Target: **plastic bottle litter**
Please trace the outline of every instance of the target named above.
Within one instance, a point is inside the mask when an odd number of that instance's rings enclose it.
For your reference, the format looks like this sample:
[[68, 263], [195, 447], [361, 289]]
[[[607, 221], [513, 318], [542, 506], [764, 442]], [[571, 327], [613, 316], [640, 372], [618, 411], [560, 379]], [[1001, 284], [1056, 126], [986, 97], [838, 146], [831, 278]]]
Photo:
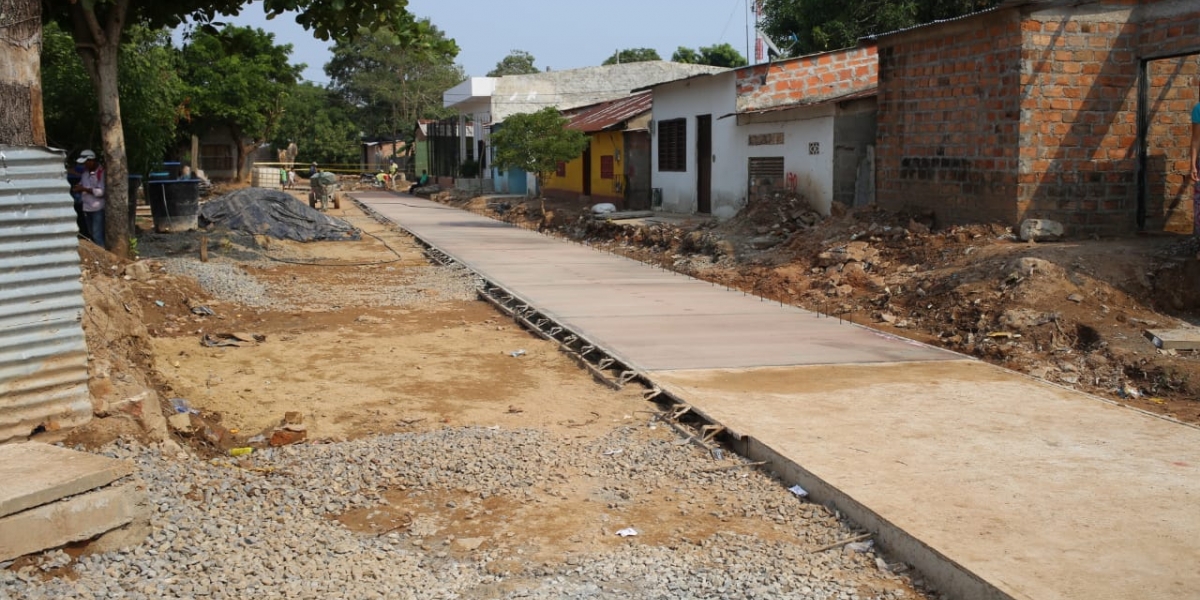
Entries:
[[623, 537], [637, 536], [638, 532], [633, 528], [625, 528], [616, 532], [616, 535]]
[[792, 493], [798, 497], [803, 498], [808, 496], [808, 492], [801, 487], [801, 486], [797, 484], [787, 489]]
[[176, 412], [181, 414], [190, 412], [191, 409], [186, 400], [182, 398], [173, 398], [171, 401], [173, 407]]
[[510, 356], [514, 357], [514, 358], [522, 356], [526, 354], [526, 352], [524, 349], [520, 349], [510, 353]]
[[240, 447], [238, 448], [233, 448], [229, 450], [230, 455], [236, 457], [248, 455], [252, 453], [253, 449], [252, 447]]

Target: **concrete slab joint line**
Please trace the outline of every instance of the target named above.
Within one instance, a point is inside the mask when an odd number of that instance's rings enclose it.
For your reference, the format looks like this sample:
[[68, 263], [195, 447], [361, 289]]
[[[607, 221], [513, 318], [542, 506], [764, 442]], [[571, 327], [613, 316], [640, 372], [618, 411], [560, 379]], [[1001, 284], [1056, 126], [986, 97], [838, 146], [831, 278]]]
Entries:
[[[433, 203], [411, 201], [403, 206], [378, 205], [379, 212], [428, 244], [436, 244], [474, 272], [580, 339], [579, 355], [597, 353], [608, 367], [639, 373], [648, 396], [676, 402], [665, 419], [674, 426], [685, 415], [725, 429], [718, 435], [748, 459], [767, 462], [783, 481], [801, 484], [815, 501], [832, 505], [876, 538], [891, 555], [917, 568], [938, 591], [954, 598], [1092, 599], [1097, 598], [1193, 599], [1200, 583], [1200, 527], [1195, 500], [1200, 497], [1200, 429], [1157, 418], [955, 354], [827, 318], [793, 307], [782, 307], [576, 245], [562, 245], [515, 228], [479, 227], [491, 220], [461, 212], [451, 218]], [[680, 428], [690, 441], [704, 445], [703, 434]]]

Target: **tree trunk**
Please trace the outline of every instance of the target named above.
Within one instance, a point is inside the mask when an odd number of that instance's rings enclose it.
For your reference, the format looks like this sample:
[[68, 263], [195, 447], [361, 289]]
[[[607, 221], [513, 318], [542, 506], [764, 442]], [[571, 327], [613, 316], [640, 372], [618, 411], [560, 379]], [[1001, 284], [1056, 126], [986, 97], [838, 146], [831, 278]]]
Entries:
[[250, 178], [247, 166], [250, 145], [245, 143], [245, 138], [242, 133], [238, 128], [231, 128], [232, 135], [237, 149], [237, 159], [235, 177], [236, 181], [243, 182], [248, 182]]
[[0, 144], [19, 146], [41, 146], [46, 144], [46, 135], [44, 123], [40, 68], [40, 53], [42, 33], [41, 20], [41, 0], [0, 0], [0, 108]]
[[107, 250], [122, 258], [128, 258], [132, 233], [129, 229], [128, 170], [118, 91], [119, 68], [118, 61], [119, 48], [130, 0], [113, 0], [106, 8], [103, 23], [95, 11], [98, 3], [72, 3], [71, 10], [77, 51], [91, 80], [98, 99], [98, 115], [100, 122], [105, 175], [105, 238]]
[[118, 91], [118, 45], [114, 43], [98, 49], [99, 84], [97, 90], [102, 146], [105, 158], [105, 238], [107, 249], [114, 254], [123, 258], [129, 258], [129, 242], [134, 232], [129, 231], [128, 168]]

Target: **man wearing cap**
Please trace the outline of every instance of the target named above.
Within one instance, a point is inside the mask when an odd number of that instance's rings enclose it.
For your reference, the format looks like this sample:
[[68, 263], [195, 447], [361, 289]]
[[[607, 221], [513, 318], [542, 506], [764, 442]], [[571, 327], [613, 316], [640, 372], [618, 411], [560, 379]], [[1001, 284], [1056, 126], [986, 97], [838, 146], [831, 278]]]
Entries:
[[88, 231], [88, 237], [96, 244], [101, 247], [105, 247], [104, 230], [105, 188], [103, 169], [99, 167], [96, 155], [92, 150], [84, 150], [75, 162], [84, 166], [83, 171], [80, 175], [80, 181], [72, 187], [72, 191], [81, 193], [83, 214]]

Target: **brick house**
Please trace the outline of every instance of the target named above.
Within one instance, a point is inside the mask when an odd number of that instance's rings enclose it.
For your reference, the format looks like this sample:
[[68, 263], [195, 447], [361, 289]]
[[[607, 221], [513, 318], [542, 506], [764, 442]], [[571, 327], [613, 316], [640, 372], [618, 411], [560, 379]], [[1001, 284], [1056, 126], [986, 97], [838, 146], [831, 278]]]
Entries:
[[1143, 228], [1190, 231], [1191, 209], [1186, 185], [1188, 112], [1197, 99], [1200, 44], [1200, 3], [1193, 0], [1010, 0], [994, 9], [956, 19], [877, 36], [879, 56], [877, 199], [887, 209], [932, 210], [941, 222], [990, 221], [1015, 224], [1026, 218], [1043, 217], [1063, 221], [1074, 233], [1121, 233]]

